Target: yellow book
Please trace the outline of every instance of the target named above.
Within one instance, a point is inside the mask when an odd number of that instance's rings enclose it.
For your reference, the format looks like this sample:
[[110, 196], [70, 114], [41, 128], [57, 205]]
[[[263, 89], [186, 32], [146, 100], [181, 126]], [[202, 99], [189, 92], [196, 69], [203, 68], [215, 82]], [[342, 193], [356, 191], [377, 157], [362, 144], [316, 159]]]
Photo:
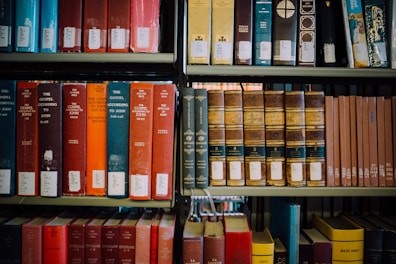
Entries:
[[211, 31], [212, 35], [211, 40], [211, 64], [216, 65], [233, 65], [233, 56], [234, 34], [234, 0], [212, 0], [212, 24]]
[[211, 0], [189, 0], [188, 3], [188, 57], [188, 64], [209, 64], [210, 55], [211, 23]]
[[274, 263], [274, 241], [270, 232], [267, 226], [263, 232], [252, 232], [252, 263], [255, 264], [270, 264]]

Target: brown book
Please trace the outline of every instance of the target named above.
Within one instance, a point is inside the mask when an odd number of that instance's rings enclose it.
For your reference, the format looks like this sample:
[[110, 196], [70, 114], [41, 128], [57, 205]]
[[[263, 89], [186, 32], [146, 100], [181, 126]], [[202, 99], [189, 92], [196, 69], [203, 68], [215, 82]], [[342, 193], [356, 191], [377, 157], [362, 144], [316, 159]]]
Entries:
[[187, 220], [184, 225], [182, 239], [183, 264], [198, 264], [203, 263], [203, 252], [204, 242], [203, 238], [204, 232], [204, 222], [192, 222]]
[[378, 167], [378, 186], [383, 187], [387, 186], [386, 185], [386, 154], [385, 145], [388, 144], [385, 137], [385, 98], [382, 96], [378, 96], [377, 95], [376, 100], [377, 122], [377, 139]]
[[209, 184], [212, 186], [226, 186], [226, 161], [225, 138], [225, 133], [224, 90], [216, 89], [208, 89], [208, 130], [209, 162]]
[[274, 263], [278, 264], [284, 264], [289, 263], [288, 260], [288, 252], [282, 241], [278, 238], [274, 238]]
[[87, 224], [91, 219], [90, 217], [78, 217], [70, 223], [69, 228], [68, 240], [69, 258], [70, 262], [74, 264], [85, 264], [85, 228]]
[[119, 0], [117, 1], [108, 1], [108, 24], [107, 28], [108, 42], [108, 52], [129, 52], [130, 31], [130, 27], [131, 15], [130, 16], [131, 8], [131, 0]]
[[368, 99], [368, 117], [369, 145], [369, 157], [370, 171], [369, 169], [370, 174], [369, 179], [370, 177], [370, 187], [374, 187], [378, 186], [379, 181], [378, 174], [378, 151], [377, 134], [378, 136], [377, 127], [377, 98], [370, 96]]
[[265, 128], [264, 115], [264, 94], [262, 90], [245, 90], [243, 93], [243, 100], [244, 144], [245, 165], [246, 183], [247, 186], [262, 186], [266, 185], [266, 173], [265, 150]]
[[362, 111], [363, 119], [362, 117], [363, 131], [363, 174], [364, 172], [363, 180], [365, 188], [370, 186], [370, 158], [369, 137], [369, 118], [368, 101], [368, 97], [363, 97], [362, 100]]
[[103, 223], [101, 233], [102, 231], [101, 248], [102, 263], [119, 263], [119, 226], [125, 215], [121, 213], [116, 213], [113, 215]]
[[244, 155], [243, 118], [243, 101], [242, 90], [227, 90], [224, 92], [225, 110], [225, 123], [226, 163], [227, 185], [232, 186], [241, 186], [245, 185]]
[[83, 10], [84, 14], [83, 33], [83, 52], [106, 52], [107, 48], [107, 41], [108, 7], [108, 0], [84, 0], [84, 6]]
[[326, 151], [326, 186], [330, 187], [334, 186], [334, 109], [333, 96], [325, 96], [325, 133], [326, 139], [325, 137]]
[[63, 143], [63, 195], [73, 196], [71, 195], [80, 196], [85, 195], [85, 172], [86, 168], [85, 164], [86, 156], [86, 84], [82, 83], [64, 83], [62, 89], [62, 96], [63, 100], [62, 104], [63, 114], [63, 125], [62, 129]]
[[334, 134], [334, 145], [333, 143], [334, 149], [334, 186], [340, 186], [340, 173], [341, 175], [340, 168], [341, 170], [340, 163], [340, 142], [339, 121], [339, 99], [334, 97], [333, 102], [334, 109], [333, 116], [333, 122], [334, 130], [333, 128]]
[[340, 167], [341, 171], [340, 180], [340, 186], [351, 186], [351, 178], [350, 155], [350, 129], [348, 129], [350, 125], [349, 110], [349, 101], [348, 97], [344, 96], [338, 96], [339, 108], [339, 127], [340, 139], [339, 143], [340, 147]]
[[351, 160], [351, 186], [355, 187], [358, 186], [358, 180], [357, 159], [357, 121], [356, 116], [357, 118], [356, 107], [356, 96], [352, 96], [347, 97], [349, 98], [350, 114], [350, 134], [351, 142], [350, 146], [351, 150], [350, 154]]
[[135, 263], [135, 256], [136, 234], [136, 224], [139, 218], [139, 214], [131, 212], [123, 219], [119, 226], [119, 239], [118, 243], [119, 255], [119, 263]]
[[301, 66], [312, 66], [312, 67], [316, 65], [316, 3], [314, 0], [299, 0], [299, 8], [298, 33], [298, 42], [297, 46], [298, 48], [297, 52], [298, 56], [298, 65]]
[[101, 250], [102, 240], [102, 226], [111, 215], [107, 213], [101, 213], [92, 219], [86, 224], [85, 229], [85, 263], [102, 263], [102, 254]]
[[176, 213], [164, 213], [160, 221], [158, 235], [158, 264], [172, 264], [174, 256], [174, 243], [175, 239], [176, 217]]
[[213, 262], [220, 263], [225, 263], [225, 243], [224, 226], [222, 221], [213, 222], [205, 221], [204, 228], [204, 244], [203, 248], [204, 256], [204, 263], [209, 263]]
[[151, 228], [153, 220], [155, 216], [155, 212], [150, 210], [146, 210], [140, 217], [136, 225], [136, 230], [135, 253], [135, 263], [150, 263], [151, 255]]
[[59, 0], [58, 10], [62, 10], [62, 12], [59, 12], [58, 25], [58, 43], [60, 52], [82, 52], [82, 41], [83, 15], [82, 11], [83, 9], [83, 0]]
[[356, 144], [357, 150], [356, 148], [357, 156], [357, 172], [358, 184], [356, 184], [360, 187], [364, 187], [364, 176], [363, 155], [364, 157], [363, 150], [363, 124], [362, 103], [362, 96], [357, 96], [355, 97], [356, 123]]
[[253, 0], [235, 0], [234, 7], [235, 12], [234, 41], [234, 63], [237, 65], [252, 65], [253, 26]]
[[393, 153], [393, 143], [396, 139], [392, 138], [392, 122], [396, 122], [394, 118], [392, 118], [392, 105], [391, 98], [385, 98], [384, 107], [385, 112], [384, 116], [385, 128], [385, 143], [384, 141], [385, 149], [385, 168], [386, 186], [391, 187], [389, 186], [394, 186], [393, 172], [393, 157], [396, 153]]

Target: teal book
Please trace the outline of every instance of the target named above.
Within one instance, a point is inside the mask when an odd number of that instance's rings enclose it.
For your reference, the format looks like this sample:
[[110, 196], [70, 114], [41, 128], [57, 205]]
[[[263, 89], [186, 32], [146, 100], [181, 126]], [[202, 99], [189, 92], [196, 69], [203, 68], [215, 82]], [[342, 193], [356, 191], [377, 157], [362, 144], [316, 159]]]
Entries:
[[254, 20], [253, 43], [254, 43], [253, 50], [253, 64], [257, 66], [271, 66], [272, 60], [272, 0], [256, 0], [254, 4]]
[[184, 88], [181, 90], [182, 104], [182, 121], [181, 125], [182, 129], [182, 160], [181, 162], [182, 166], [182, 170], [183, 188], [196, 188], [195, 181], [195, 135], [195, 120], [194, 116], [195, 110], [194, 88]]
[[277, 237], [281, 239], [284, 243], [289, 255], [288, 254], [290, 264], [299, 264], [299, 248], [300, 226], [300, 205], [292, 201], [288, 198], [284, 197], [272, 197], [270, 203], [270, 230], [273, 237]]
[[1, 1], [0, 2], [0, 11], [1, 9], [0, 16], [0, 52], [12, 52], [13, 50], [13, 38], [14, 32], [13, 34], [14, 20], [14, 10], [15, 6], [13, 0], [3, 0]]
[[15, 184], [16, 140], [16, 81], [0, 80], [0, 127], [4, 129], [0, 129], [0, 196], [11, 196], [15, 194]]
[[107, 181], [107, 196], [115, 198], [124, 198], [128, 197], [128, 185], [129, 151], [129, 130], [130, 108], [130, 87], [128, 82], [108, 82], [108, 112], [107, 119], [108, 123], [107, 128], [107, 166], [108, 170]]
[[39, 35], [40, 1], [38, 0], [16, 0], [15, 13], [15, 52], [29, 52], [33, 53], [38, 52], [39, 48]]
[[40, 9], [41, 7], [40, 20], [40, 52], [45, 53], [56, 53], [58, 46], [58, 0], [41, 0]]

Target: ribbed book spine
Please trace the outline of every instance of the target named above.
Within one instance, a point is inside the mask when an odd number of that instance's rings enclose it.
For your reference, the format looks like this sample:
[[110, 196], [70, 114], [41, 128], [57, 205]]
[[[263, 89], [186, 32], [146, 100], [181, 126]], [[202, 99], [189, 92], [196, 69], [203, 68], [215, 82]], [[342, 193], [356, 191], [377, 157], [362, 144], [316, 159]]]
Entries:
[[182, 98], [182, 157], [182, 170], [183, 188], [195, 188], [195, 124], [195, 109], [194, 88], [183, 88], [181, 92]]

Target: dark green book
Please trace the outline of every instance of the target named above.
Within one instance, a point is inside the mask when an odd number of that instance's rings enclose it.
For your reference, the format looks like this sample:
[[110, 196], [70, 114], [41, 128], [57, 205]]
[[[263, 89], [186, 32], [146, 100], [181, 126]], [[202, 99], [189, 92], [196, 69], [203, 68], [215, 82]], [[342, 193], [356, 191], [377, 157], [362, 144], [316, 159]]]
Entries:
[[183, 188], [195, 188], [195, 121], [194, 114], [195, 110], [194, 89], [192, 88], [184, 88], [181, 90], [182, 100], [182, 136], [181, 134], [182, 142], [182, 170]]

